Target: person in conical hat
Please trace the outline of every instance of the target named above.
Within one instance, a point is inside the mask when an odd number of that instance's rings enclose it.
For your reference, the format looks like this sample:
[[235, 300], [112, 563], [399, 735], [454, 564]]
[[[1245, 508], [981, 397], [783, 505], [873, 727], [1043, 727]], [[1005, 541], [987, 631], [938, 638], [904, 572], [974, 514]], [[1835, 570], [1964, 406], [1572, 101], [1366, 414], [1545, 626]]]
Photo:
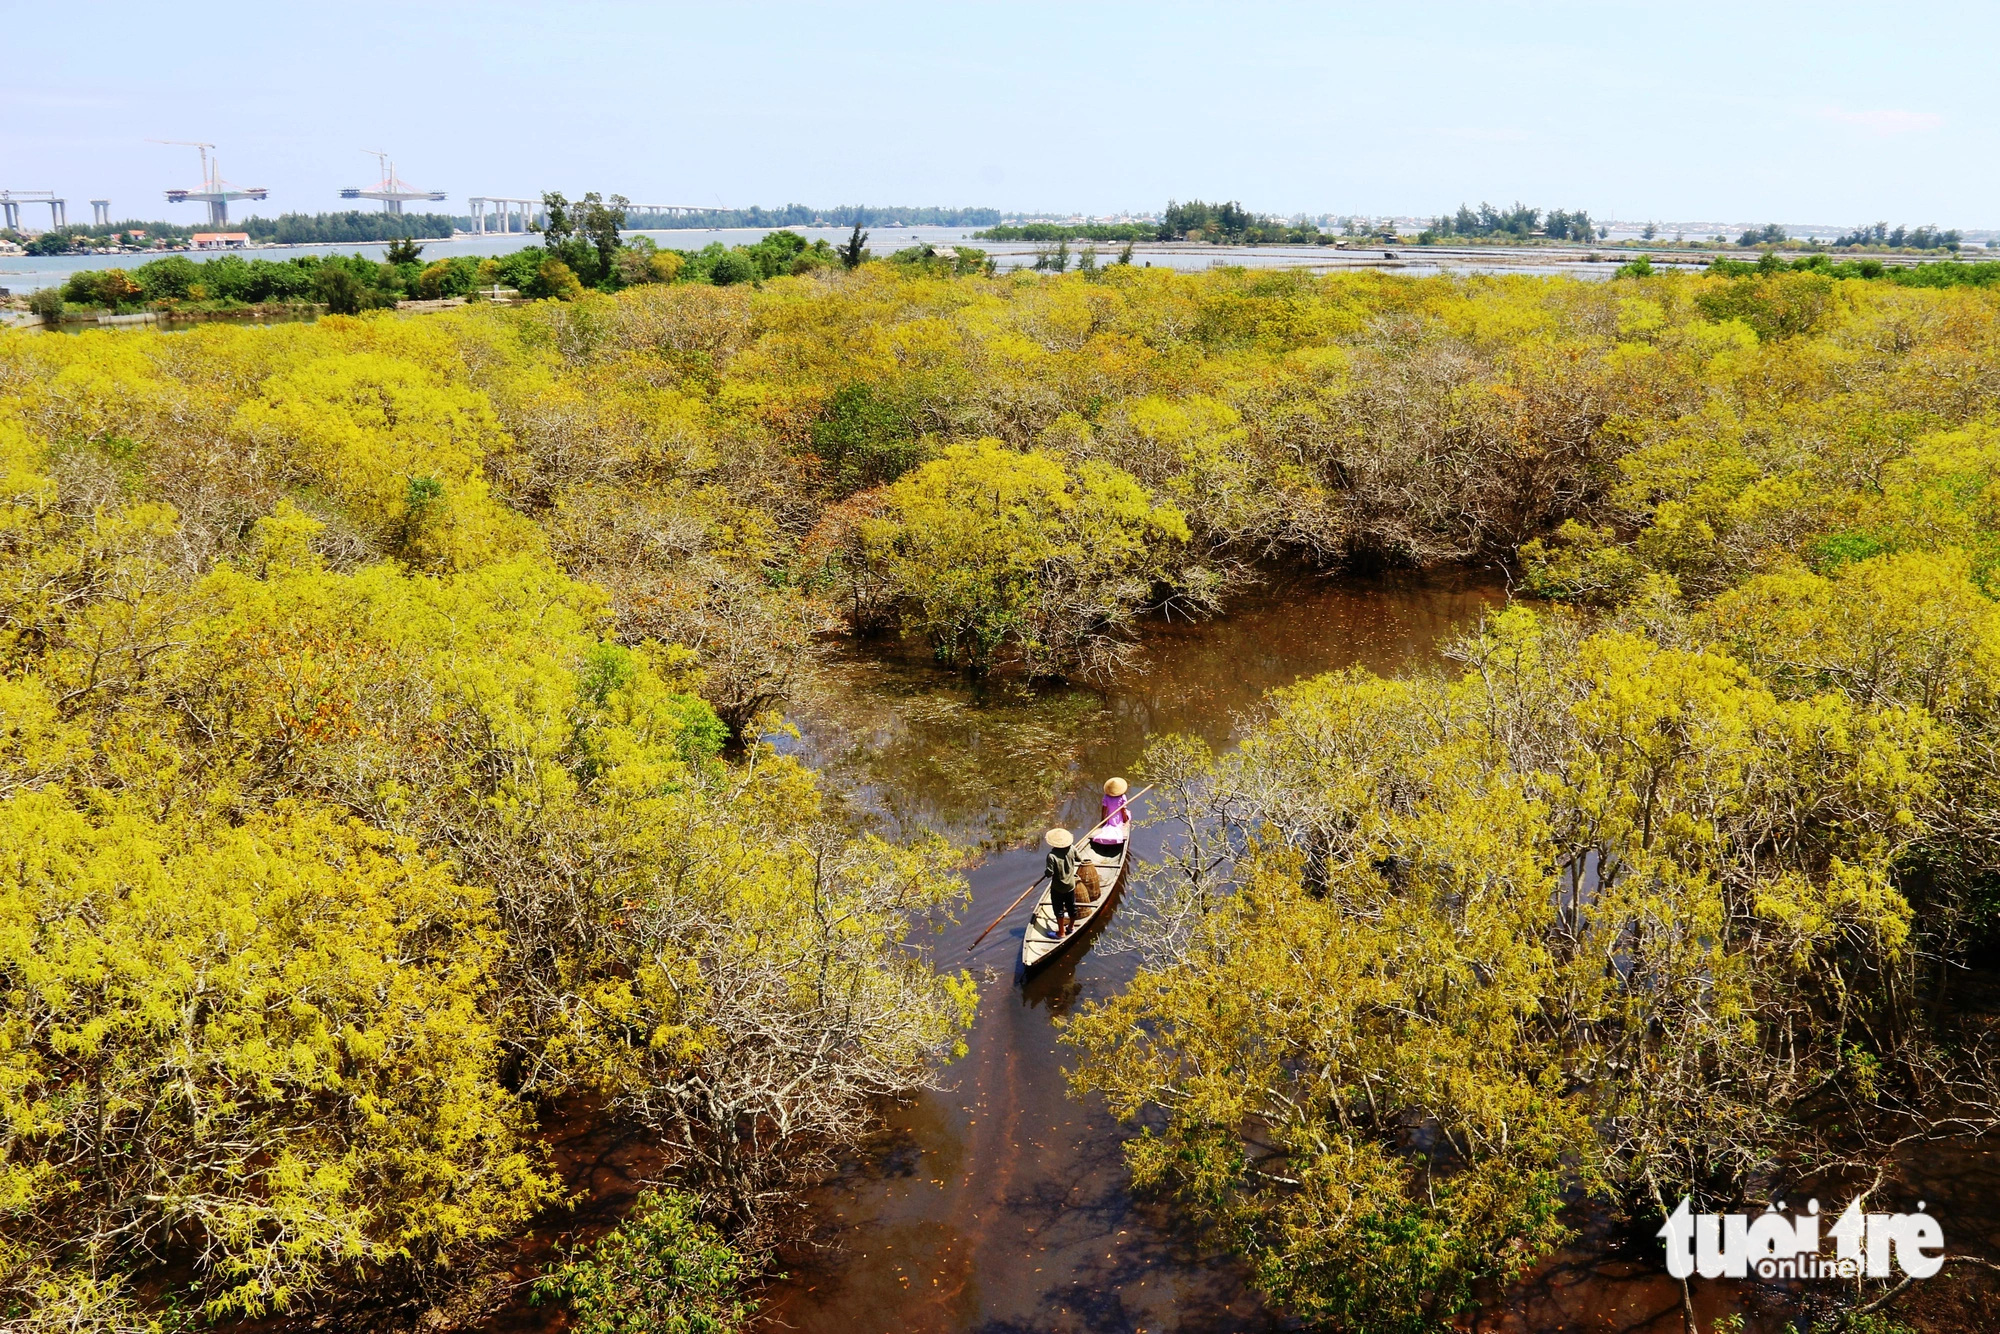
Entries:
[[1112, 777], [1105, 782], [1100, 825], [1092, 832], [1090, 841], [1093, 851], [1104, 857], [1116, 857], [1123, 851], [1129, 832], [1130, 817], [1126, 796], [1129, 784], [1121, 777]]
[[1059, 925], [1058, 935], [1067, 937], [1072, 927], [1076, 914], [1077, 851], [1074, 845], [1074, 837], [1068, 829], [1058, 827], [1047, 830], [1043, 839], [1047, 849], [1045, 872], [1050, 879], [1052, 908]]

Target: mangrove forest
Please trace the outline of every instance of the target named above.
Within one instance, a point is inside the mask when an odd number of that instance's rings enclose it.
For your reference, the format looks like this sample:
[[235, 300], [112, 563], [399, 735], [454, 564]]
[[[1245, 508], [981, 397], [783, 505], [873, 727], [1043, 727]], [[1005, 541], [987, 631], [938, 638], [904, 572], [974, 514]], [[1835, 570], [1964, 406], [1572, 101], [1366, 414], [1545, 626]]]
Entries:
[[[13, 1331], [475, 1327], [524, 1302], [583, 1331], [744, 1331], [814, 1219], [810, 1198], [919, 1090], [951, 1088], [970, 1027], [1010, 986], [940, 947], [985, 848], [867, 819], [789, 720], [834, 664], [919, 663], [982, 701], [1104, 689], [1145, 669], [1150, 636], [1220, 617], [1278, 580], [1484, 570], [1496, 599], [1424, 666], [1391, 674], [1355, 666], [1271, 691], [1224, 742], [1162, 731], [1129, 778], [1167, 838], [1113, 925], [1135, 973], [1060, 1018], [1069, 1095], [1117, 1119], [1128, 1186], [1294, 1329], [1444, 1331], [1594, 1228], [1650, 1240], [1676, 1203], [1754, 1213], [1803, 1181], [1868, 1182], [1995, 1124], [1993, 994], [2000, 883], [2000, 292], [1818, 262], [1581, 280], [1133, 267], [996, 275], [971, 251], [872, 256], [790, 234], [687, 254], [623, 242], [594, 197], [560, 213], [541, 247], [487, 261], [155, 261], [111, 297], [79, 273], [81, 301], [294, 293], [338, 311], [308, 323], [0, 336], [0, 1322]], [[645, 1189], [606, 1226], [576, 1230], [578, 1126], [645, 1146]], [[1899, 1329], [1890, 1280], [1818, 1288], [1797, 1328]], [[1290, 226], [1198, 201], [1169, 210], [1174, 234], [1296, 241]], [[393, 300], [500, 283], [536, 299], [397, 313]], [[1460, 213], [1468, 235], [1548, 226], [1520, 209]], [[1982, 1265], [1954, 1259], [1926, 1291], [1978, 1292]]]

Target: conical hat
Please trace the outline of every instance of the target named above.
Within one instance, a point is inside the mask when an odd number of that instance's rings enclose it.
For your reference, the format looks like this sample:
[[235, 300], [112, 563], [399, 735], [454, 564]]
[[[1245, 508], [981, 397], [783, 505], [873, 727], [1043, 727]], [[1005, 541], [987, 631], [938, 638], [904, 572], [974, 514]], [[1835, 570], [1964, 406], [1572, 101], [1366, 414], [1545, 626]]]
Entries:
[[1105, 782], [1104, 791], [1107, 795], [1116, 796], [1121, 796], [1125, 794], [1128, 786], [1126, 780], [1121, 777], [1112, 777]]
[[1073, 844], [1073, 836], [1068, 829], [1059, 827], [1048, 830], [1044, 837], [1044, 841], [1050, 848], [1067, 848]]

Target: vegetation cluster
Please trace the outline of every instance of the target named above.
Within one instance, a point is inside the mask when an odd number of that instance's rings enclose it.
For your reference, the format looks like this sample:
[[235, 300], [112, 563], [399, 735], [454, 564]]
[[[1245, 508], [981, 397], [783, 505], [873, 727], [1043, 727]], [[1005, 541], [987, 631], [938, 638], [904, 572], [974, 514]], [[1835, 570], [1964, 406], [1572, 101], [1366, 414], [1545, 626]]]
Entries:
[[[1178, 838], [1137, 938], [1149, 960], [1130, 989], [1075, 1019], [1076, 1082], [1143, 1126], [1127, 1152], [1135, 1177], [1248, 1258], [1264, 1291], [1306, 1320], [1365, 1330], [1438, 1330], [1563, 1242], [1567, 1207], [1591, 1197], [1636, 1221], [1661, 1218], [1681, 1196], [1751, 1211], [1828, 1173], [1864, 1183], [1904, 1145], [1992, 1127], [2000, 1110], [1990, 1015], [1953, 1001], [1966, 968], [1990, 957], [2000, 920], [2000, 856], [1989, 831], [1999, 784], [1995, 494], [2000, 492], [2000, 310], [1988, 287], [1888, 283], [1773, 262], [1735, 276], [1639, 278], [1566, 301], [1553, 283], [1524, 305], [1477, 296], [1460, 316], [1437, 307], [1423, 324], [1461, 349], [1505, 348], [1508, 394], [1536, 392], [1516, 356], [1554, 356], [1569, 405], [1534, 422], [1594, 418], [1564, 483], [1592, 491], [1582, 516], [1518, 547], [1528, 589], [1547, 601], [1515, 604], [1453, 648], [1454, 671], [1392, 680], [1353, 670], [1280, 691], [1240, 748], [1220, 755], [1185, 737], [1160, 741], [1146, 761]], [[1610, 394], [1586, 409], [1574, 374]]]
[[1569, 1204], [1591, 1195], [1640, 1216], [1681, 1192], [1735, 1201], [1803, 1165], [1873, 1161], [1889, 1136], [1991, 1121], [1986, 1034], [1954, 1001], [1963, 966], [1994, 943], [2000, 622], [1989, 592], [2000, 555], [2000, 300], [1989, 286], [1909, 286], [1813, 269], [1583, 281], [1134, 268], [997, 277], [936, 254], [866, 263], [861, 229], [827, 261], [801, 237], [718, 254], [699, 283], [605, 239], [609, 202], [587, 198], [553, 218], [533, 272], [567, 299], [186, 332], [0, 336], [0, 1263], [0, 1311], [23, 1330], [141, 1328], [179, 1304], [216, 1321], [357, 1307], [379, 1293], [423, 1293], [434, 1325], [478, 1306], [497, 1253], [562, 1195], [538, 1126], [582, 1106], [646, 1131], [664, 1152], [659, 1188], [603, 1245], [564, 1253], [539, 1289], [587, 1328], [728, 1328], [795, 1192], [870, 1128], [882, 1100], [935, 1081], [971, 1018], [974, 987], [911, 947], [961, 896], [955, 848], [857, 833], [810, 772], [763, 741], [833, 635], [907, 635], [960, 671], [1094, 679], [1123, 671], [1145, 616], [1210, 614], [1271, 561], [1328, 569], [1514, 560], [1543, 605], [1511, 607], [1457, 647], [1454, 671], [1392, 680], [1346, 672], [1285, 691], [1228, 754], [1169, 738], [1147, 760], [1179, 835], [1139, 906], [1146, 963], [1130, 990], [1075, 1017], [1076, 1082], [1143, 1126], [1128, 1152], [1135, 1178], [1248, 1259], [1264, 1293], [1308, 1322], [1431, 1330], [1559, 1244]]
[[430, 213], [391, 214], [370, 210], [350, 210], [337, 212], [312, 214], [284, 213], [272, 220], [253, 215], [233, 229], [248, 233], [253, 242], [271, 242], [283, 244], [334, 244], [401, 239], [448, 239], [454, 232], [457, 220], [450, 215]]
[[978, 239], [1050, 242], [1086, 241], [1090, 242], [1189, 241], [1223, 244], [1333, 244], [1335, 237], [1303, 219], [1290, 221], [1250, 212], [1235, 202], [1214, 204], [1193, 200], [1185, 202], [1170, 201], [1158, 222], [1106, 223], [1031, 222], [993, 226], [975, 234]]
[[1586, 211], [1550, 210], [1544, 215], [1540, 209], [1517, 203], [1509, 210], [1501, 210], [1483, 201], [1476, 212], [1463, 204], [1453, 215], [1438, 215], [1424, 234], [1433, 240], [1452, 238], [1501, 239], [1519, 241], [1540, 238], [1588, 242], [1608, 235], [1608, 230], [1600, 232]]
[[[697, 282], [724, 286], [859, 264], [874, 258], [859, 227], [845, 248], [778, 230], [747, 246], [710, 245], [694, 253], [660, 249], [647, 237], [621, 237], [622, 211], [592, 195], [573, 208], [557, 195], [543, 243], [497, 257], [453, 256], [424, 263], [421, 246], [406, 238], [392, 242], [379, 260], [362, 256], [299, 256], [278, 260], [227, 254], [201, 260], [173, 254], [127, 269], [78, 270], [59, 287], [32, 296], [29, 308], [57, 320], [69, 310], [190, 312], [235, 310], [263, 306], [312, 305], [338, 315], [391, 307], [401, 301], [470, 298], [498, 289], [513, 297], [577, 299], [588, 291], [611, 292], [648, 283]], [[966, 246], [942, 262], [932, 247], [918, 245], [889, 257], [896, 263], [953, 272], [984, 271], [985, 253]]]
[[[285, 213], [272, 220], [254, 215], [231, 225], [229, 229], [245, 232], [255, 243], [306, 244], [337, 244], [391, 240], [399, 238], [435, 239], [451, 237], [457, 221], [446, 214], [389, 214], [359, 210], [316, 214]], [[186, 245], [194, 233], [210, 228], [176, 223], [128, 221], [110, 224], [77, 225], [46, 231], [24, 241], [29, 254], [57, 255], [104, 248], [152, 248], [163, 244]]]
[[[785, 610], [734, 585], [723, 552], [768, 541], [754, 521], [732, 538], [701, 521], [647, 602], [625, 609], [563, 567], [574, 536], [608, 559], [586, 495], [560, 486], [561, 511], [535, 502], [564, 464], [516, 441], [552, 442], [576, 404], [560, 324], [485, 308], [465, 323], [349, 319], [166, 335], [0, 338], [0, 447], [4, 447], [4, 878], [0, 878], [0, 1209], [0, 1304], [11, 1329], [135, 1328], [172, 1273], [174, 1302], [216, 1321], [446, 1282], [561, 1194], [533, 1125], [546, 1108], [581, 1099], [650, 1132], [672, 1159], [675, 1185], [751, 1253], [781, 1225], [786, 1194], [871, 1123], [879, 1099], [928, 1082], [970, 1015], [971, 982], [922, 964], [909, 938], [961, 892], [946, 848], [857, 837], [829, 814], [812, 775], [753, 741], [725, 754], [732, 730], [758, 703], [732, 691], [731, 654], [765, 653], [810, 626], [744, 624]], [[673, 411], [644, 380], [682, 362], [658, 346], [615, 400], [671, 434]], [[673, 506], [634, 475], [616, 493]], [[626, 539], [653, 555], [633, 512]], [[499, 407], [485, 379], [520, 390]]]
[[1279, 218], [1250, 212], [1235, 202], [1210, 204], [1199, 199], [1182, 202], [1170, 201], [1161, 216], [1156, 235], [1159, 240], [1208, 241], [1221, 244], [1330, 244], [1333, 240], [1314, 223], [1288, 222]]
[[[1956, 287], [1988, 287], [2000, 281], [2000, 261], [1958, 261], [1892, 265], [1873, 258], [1838, 260], [1823, 252], [1786, 259], [1774, 252], [1767, 252], [1755, 262], [1718, 256], [1709, 263], [1707, 272], [1719, 277], [1738, 278], [1786, 273], [1818, 273], [1832, 278], [1885, 281], [1899, 286], [1933, 288]], [[1631, 265], [1620, 267], [1619, 276], [1651, 276], [1651, 266], [1643, 255]]]
[[1134, 242], [1158, 240], [1159, 224], [1145, 222], [1125, 223], [1064, 223], [1035, 222], [991, 226], [975, 234], [976, 239], [1049, 243], [1068, 241], [1114, 242]]
[[[1963, 236], [1956, 230], [1943, 230], [1929, 225], [1912, 228], [1900, 225], [1892, 229], [1885, 223], [1876, 223], [1839, 236], [1832, 244], [1833, 249], [1861, 248], [1902, 252], [1959, 252]], [[1747, 228], [1735, 241], [1742, 248], [1785, 245], [1795, 240], [1781, 224], [1769, 223], [1760, 228]], [[1721, 244], [1727, 239], [1719, 235], [1711, 239]], [[1824, 244], [1815, 239], [1807, 243], [1816, 246]]]
[[1910, 228], [1901, 224], [1891, 229], [1884, 221], [1842, 235], [1833, 242], [1834, 248], [1868, 247], [1895, 250], [1909, 249], [1923, 251], [1938, 249], [1957, 251], [1961, 244], [1961, 234], [1956, 230], [1944, 230], [1928, 225]]
[[169, 312], [184, 309], [221, 309], [246, 305], [317, 303], [338, 314], [392, 306], [400, 299], [429, 291], [434, 295], [464, 295], [474, 288], [479, 261], [462, 257], [427, 267], [419, 262], [421, 246], [393, 243], [384, 258], [301, 256], [276, 261], [225, 254], [198, 261], [183, 255], [168, 255], [128, 271], [120, 268], [77, 270], [58, 289], [64, 305], [113, 311], [147, 308]]

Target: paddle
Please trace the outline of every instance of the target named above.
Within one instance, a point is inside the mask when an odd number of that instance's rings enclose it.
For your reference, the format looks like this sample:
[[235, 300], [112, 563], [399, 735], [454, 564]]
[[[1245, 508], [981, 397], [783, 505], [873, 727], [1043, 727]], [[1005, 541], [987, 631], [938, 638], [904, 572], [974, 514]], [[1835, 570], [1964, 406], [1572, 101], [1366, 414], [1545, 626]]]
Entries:
[[[968, 952], [976, 948], [992, 930], [996, 928], [1023, 901], [1049, 877], [1046, 871], [990, 923], [968, 947]], [[1128, 811], [1132, 804], [1155, 784], [1150, 783], [1125, 799]], [[1110, 821], [1108, 816], [1085, 833], [1083, 837], [1085, 841]]]

